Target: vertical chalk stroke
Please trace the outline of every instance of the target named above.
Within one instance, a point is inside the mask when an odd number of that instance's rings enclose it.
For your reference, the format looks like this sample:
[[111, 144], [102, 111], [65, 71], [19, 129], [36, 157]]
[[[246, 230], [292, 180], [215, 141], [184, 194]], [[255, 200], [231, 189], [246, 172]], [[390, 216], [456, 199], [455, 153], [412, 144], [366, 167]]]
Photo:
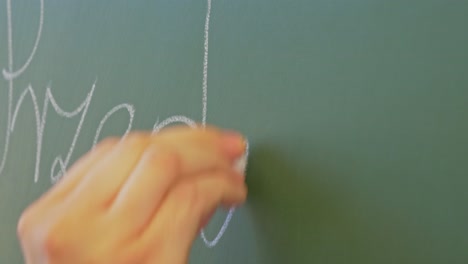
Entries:
[[203, 93], [202, 102], [202, 122], [203, 126], [206, 126], [207, 112], [207, 106], [208, 76], [208, 52], [209, 30], [211, 11], [211, 0], [207, 0], [207, 10], [205, 19], [204, 36], [204, 47], [203, 70], [203, 78], [202, 89]]
[[[11, 80], [21, 75], [27, 68], [31, 62], [36, 52], [41, 37], [43, 25], [44, 11], [44, 0], [40, 0], [40, 8], [39, 21], [38, 30], [36, 35], [36, 39], [31, 52], [28, 58], [21, 68], [14, 72], [13, 73], [12, 61], [10, 66], [8, 70], [3, 69], [3, 75], [6, 80]], [[11, 0], [7, 0], [7, 11], [8, 27], [9, 29], [8, 34], [9, 38], [8, 39], [9, 45], [11, 41], [12, 43], [11, 34]]]
[[[203, 77], [202, 90], [203, 94], [202, 101], [202, 124], [205, 128], [207, 119], [208, 85], [208, 65], [209, 43], [209, 35], [212, 0], [207, 0], [207, 6], [205, 19], [204, 36], [204, 47], [203, 70]], [[236, 209], [235, 207], [231, 207], [228, 212], [224, 221], [220, 229], [216, 235], [212, 240], [209, 240], [206, 235], [204, 229], [201, 230], [201, 237], [203, 241], [207, 247], [212, 248], [217, 245], [227, 229]], [[249, 145], [247, 143], [246, 152], [241, 159], [236, 162], [235, 167], [236, 170], [241, 173], [245, 173], [245, 171], [247, 164], [249, 149]]]
[[[7, 115], [7, 121], [3, 152], [1, 161], [0, 162], [0, 175], [5, 167], [5, 165], [7, 156], [9, 148], [10, 137], [11, 133], [11, 126], [10, 128], [12, 113], [12, 103], [13, 99], [12, 96], [13, 84], [12, 79], [8, 79], [8, 92]], [[7, 20], [7, 35], [8, 57], [8, 71], [11, 72], [13, 71], [13, 56], [12, 33], [12, 29], [11, 6], [11, 0], [6, 0]], [[6, 72], [4, 68], [2, 72]]]

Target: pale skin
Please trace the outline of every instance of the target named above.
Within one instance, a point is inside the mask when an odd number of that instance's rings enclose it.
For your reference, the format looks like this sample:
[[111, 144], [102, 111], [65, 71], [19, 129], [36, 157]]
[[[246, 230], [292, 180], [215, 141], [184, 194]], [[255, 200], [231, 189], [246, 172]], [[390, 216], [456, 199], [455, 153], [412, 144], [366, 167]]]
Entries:
[[213, 127], [195, 129], [180, 126], [165, 129], [155, 135], [144, 132], [134, 132], [123, 138], [112, 138], [104, 140], [78, 160], [52, 188], [25, 209], [18, 222], [18, 235], [26, 264], [86, 264], [102, 263], [125, 264], [150, 264], [154, 263], [187, 264], [191, 247], [200, 230], [206, 223], [218, 206], [238, 206], [246, 200], [247, 189], [243, 176], [233, 170], [233, 162], [245, 152], [245, 143], [241, 135]]

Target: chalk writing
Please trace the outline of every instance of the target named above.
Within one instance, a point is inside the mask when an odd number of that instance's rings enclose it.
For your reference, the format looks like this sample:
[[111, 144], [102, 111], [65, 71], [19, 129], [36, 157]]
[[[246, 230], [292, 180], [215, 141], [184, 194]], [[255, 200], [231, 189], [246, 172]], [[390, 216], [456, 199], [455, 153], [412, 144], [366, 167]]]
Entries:
[[122, 109], [126, 109], [129, 114], [129, 121], [127, 129], [125, 132], [123, 137], [129, 133], [132, 127], [135, 111], [134, 106], [126, 103], [115, 106], [116, 107], [112, 108], [108, 113], [107, 112], [99, 124], [93, 141], [93, 148], [97, 145], [101, 131], [108, 118], [118, 111]]
[[[66, 155], [57, 155], [51, 165], [50, 172], [50, 180], [54, 185], [65, 173], [69, 164], [83, 125], [96, 88], [96, 80], [92, 85], [84, 99], [73, 111], [65, 111], [58, 103], [54, 97], [50, 86], [46, 87], [46, 91], [41, 110], [35, 90], [31, 84], [24, 88], [15, 102], [14, 97], [14, 80], [24, 74], [33, 60], [39, 46], [44, 22], [44, 0], [40, 0], [38, 27], [34, 44], [28, 57], [22, 66], [15, 70], [13, 63], [14, 60], [12, 14], [11, 0], [6, 0], [7, 24], [8, 68], [2, 70], [3, 77], [8, 83], [7, 123], [3, 151], [0, 161], [0, 176], [2, 175], [8, 156], [12, 137], [20, 108], [28, 97], [31, 101], [34, 112], [36, 131], [36, 152], [33, 178], [34, 182], [38, 182], [40, 174], [44, 129], [46, 125], [49, 104], [58, 116], [68, 119], [79, 117], [79, 121]], [[204, 45], [202, 95], [202, 127], [206, 126], [207, 117], [208, 89], [208, 54], [209, 32], [211, 9], [211, 0], [207, 0], [207, 5], [204, 29]], [[126, 111], [129, 115], [128, 126], [122, 138], [126, 136], [131, 130], [135, 114], [135, 107], [128, 103], [122, 103], [109, 110], [100, 121], [93, 140], [93, 149], [99, 140], [103, 127], [111, 116], [119, 111]], [[154, 124], [152, 132], [157, 133], [166, 126], [173, 123], [183, 123], [193, 128], [197, 126], [194, 120], [182, 115], [174, 115]], [[207, 247], [212, 248], [217, 244], [225, 232], [236, 209], [231, 207], [219, 231], [213, 240], [208, 240], [203, 229], [201, 233], [201, 238]], [[244, 172], [246, 167], [248, 154], [248, 147], [246, 153], [236, 164], [236, 169], [240, 172]]]

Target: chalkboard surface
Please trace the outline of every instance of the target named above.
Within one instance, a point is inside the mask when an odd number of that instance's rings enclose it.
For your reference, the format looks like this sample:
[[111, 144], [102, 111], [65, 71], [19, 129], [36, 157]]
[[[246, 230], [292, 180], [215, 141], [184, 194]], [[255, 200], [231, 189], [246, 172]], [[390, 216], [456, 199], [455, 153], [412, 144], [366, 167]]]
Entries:
[[5, 0], [0, 5], [0, 67], [3, 71], [0, 80], [0, 264], [23, 263], [16, 235], [16, 222], [22, 210], [50, 187], [73, 162], [104, 137], [123, 134], [130, 130], [156, 130], [175, 123], [208, 123], [239, 130], [248, 137], [250, 144], [247, 178], [250, 194], [247, 204], [230, 212], [220, 210], [194, 244], [190, 259], [192, 264], [307, 263], [386, 264], [443, 263], [468, 264], [468, 1], [418, 0], [293, 0], [182, 0], [126, 1], [55, 0], [17, 1]]

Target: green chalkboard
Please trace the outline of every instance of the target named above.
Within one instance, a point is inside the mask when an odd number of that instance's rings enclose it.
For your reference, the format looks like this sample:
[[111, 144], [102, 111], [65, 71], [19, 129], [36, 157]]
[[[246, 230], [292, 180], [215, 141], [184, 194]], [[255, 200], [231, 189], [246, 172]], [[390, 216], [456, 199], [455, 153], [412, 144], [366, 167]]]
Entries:
[[51, 187], [64, 170], [102, 138], [132, 130], [156, 130], [174, 123], [208, 123], [241, 131], [247, 136], [250, 144], [247, 178], [250, 193], [247, 204], [230, 213], [220, 210], [197, 240], [191, 253], [190, 264], [282, 263], [405, 264], [467, 264], [468, 258], [468, 1], [426, 0], [255, 0], [161, 0], [147, 1], [35, 0], [6, 0], [0, 3], [0, 136], [0, 264], [24, 263], [16, 236], [16, 224], [21, 211], [31, 202]]

